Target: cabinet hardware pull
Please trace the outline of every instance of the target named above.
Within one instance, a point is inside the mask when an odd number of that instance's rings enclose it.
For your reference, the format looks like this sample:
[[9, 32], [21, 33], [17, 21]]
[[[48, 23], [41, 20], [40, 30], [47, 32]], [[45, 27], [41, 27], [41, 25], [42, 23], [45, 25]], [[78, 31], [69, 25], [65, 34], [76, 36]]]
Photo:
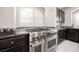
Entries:
[[14, 44], [14, 41], [11, 41], [11, 44]]

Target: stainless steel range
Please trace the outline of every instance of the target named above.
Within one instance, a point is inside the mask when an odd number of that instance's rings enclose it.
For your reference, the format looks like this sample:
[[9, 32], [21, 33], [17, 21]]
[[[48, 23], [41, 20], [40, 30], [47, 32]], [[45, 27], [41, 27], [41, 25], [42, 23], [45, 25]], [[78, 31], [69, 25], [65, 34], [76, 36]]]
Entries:
[[46, 40], [45, 45], [45, 52], [48, 52], [55, 51], [55, 50], [57, 46], [57, 31], [55, 30], [51, 30], [49, 31], [48, 31], [46, 36], [45, 39]]
[[30, 36], [29, 44], [31, 45], [29, 45], [30, 51], [31, 52], [47, 52], [55, 49], [56, 47], [57, 35], [56, 37], [57, 33], [55, 36], [55, 32], [57, 32], [47, 28], [46, 29], [42, 28], [36, 28], [34, 29], [30, 29], [25, 31], [29, 32]]
[[25, 30], [29, 32], [30, 36], [30, 41], [29, 39], [30, 47], [29, 45], [30, 51], [31, 52], [44, 52], [44, 43], [45, 43], [44, 39], [41, 38], [41, 30], [34, 30], [36, 29], [32, 30], [28, 29], [30, 30]]

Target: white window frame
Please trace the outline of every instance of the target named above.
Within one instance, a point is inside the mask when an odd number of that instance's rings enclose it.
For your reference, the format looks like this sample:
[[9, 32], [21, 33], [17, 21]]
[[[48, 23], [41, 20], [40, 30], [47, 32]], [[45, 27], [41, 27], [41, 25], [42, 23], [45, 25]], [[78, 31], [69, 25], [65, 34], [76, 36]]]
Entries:
[[[17, 13], [16, 14], [17, 18], [16, 16], [17, 23], [17, 27], [21, 27], [32, 26], [34, 22], [33, 19], [34, 21], [34, 9], [31, 7], [17, 7], [16, 10]], [[25, 8], [32, 9], [33, 10], [33, 14], [32, 21], [27, 23], [21, 23], [21, 20], [20, 22], [21, 18], [21, 15], [19, 14], [22, 8], [23, 9], [27, 9]]]
[[[79, 28], [79, 25], [77, 24], [75, 24], [75, 22], [74, 18], [75, 14], [78, 14], [79, 14], [79, 9], [79, 8], [77, 8], [71, 12], [71, 21], [72, 19], [71, 23], [72, 21], [72, 26], [75, 28]], [[78, 12], [78, 13], [77, 13], [77, 12]]]

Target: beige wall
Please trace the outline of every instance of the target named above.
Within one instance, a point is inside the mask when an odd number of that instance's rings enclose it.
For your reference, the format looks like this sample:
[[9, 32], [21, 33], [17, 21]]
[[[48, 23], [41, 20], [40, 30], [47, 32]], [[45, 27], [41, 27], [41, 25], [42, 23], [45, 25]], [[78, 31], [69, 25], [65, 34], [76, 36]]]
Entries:
[[45, 25], [48, 26], [52, 26], [50, 27], [54, 26], [55, 28], [56, 24], [56, 7], [46, 7], [45, 10]]
[[76, 9], [78, 8], [76, 7], [72, 7], [70, 8], [64, 8], [63, 10], [65, 13], [65, 21], [64, 25], [67, 26], [72, 26], [72, 19], [71, 15], [72, 17], [71, 13]]
[[15, 28], [16, 26], [16, 24], [14, 14], [14, 8], [12, 7], [0, 7], [0, 28]]
[[38, 6], [36, 9], [35, 7], [35, 13], [34, 11], [35, 15], [33, 16], [35, 16], [34, 21], [34, 26], [44, 26], [44, 8], [42, 7], [39, 8]]
[[[33, 24], [27, 24], [27, 26], [56, 26], [56, 7], [48, 7], [44, 8], [40, 7], [41, 8], [35, 8], [36, 10], [34, 15], [35, 17], [34, 16], [34, 20]], [[0, 7], [0, 28], [16, 28], [16, 24], [17, 26], [16, 21], [18, 18], [19, 17], [16, 17], [15, 13], [15, 9], [12, 7]], [[16, 12], [17, 12], [17, 11], [16, 10]], [[15, 18], [16, 18], [16, 19], [15, 20]]]

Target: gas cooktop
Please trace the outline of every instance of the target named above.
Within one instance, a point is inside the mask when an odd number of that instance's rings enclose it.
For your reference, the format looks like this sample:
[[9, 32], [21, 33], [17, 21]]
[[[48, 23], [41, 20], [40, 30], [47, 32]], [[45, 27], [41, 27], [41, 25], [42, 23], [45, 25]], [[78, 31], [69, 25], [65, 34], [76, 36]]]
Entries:
[[48, 29], [44, 29], [40, 28], [36, 28], [34, 29], [26, 29], [27, 32], [38, 32], [46, 30], [50, 30]]

